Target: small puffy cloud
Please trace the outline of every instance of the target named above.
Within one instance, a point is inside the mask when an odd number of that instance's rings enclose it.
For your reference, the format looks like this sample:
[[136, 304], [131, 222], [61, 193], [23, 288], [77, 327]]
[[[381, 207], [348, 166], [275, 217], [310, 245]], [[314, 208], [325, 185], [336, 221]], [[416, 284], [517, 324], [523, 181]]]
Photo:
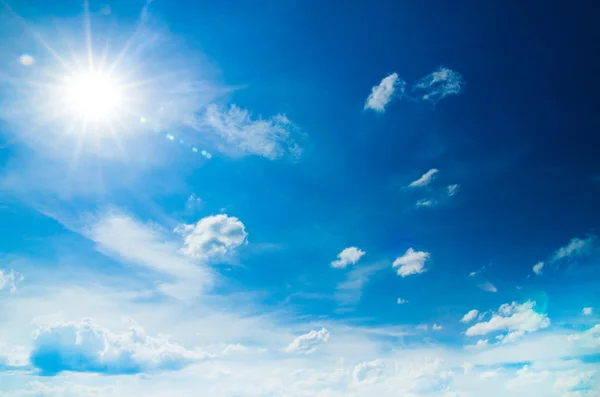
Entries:
[[120, 334], [114, 333], [87, 320], [80, 322], [70, 322], [45, 326], [36, 331], [34, 337], [34, 347], [30, 356], [30, 363], [44, 375], [54, 375], [63, 371], [82, 372], [92, 372], [106, 374], [133, 374], [137, 373], [180, 369], [190, 364], [207, 358], [206, 353], [188, 350], [182, 346], [171, 341], [167, 337], [161, 336], [154, 338], [147, 335], [141, 327], [131, 326], [127, 332]]
[[0, 269], [0, 291], [7, 290], [11, 293], [16, 292], [18, 284], [25, 278], [19, 273], [13, 270], [7, 271]]
[[383, 370], [385, 367], [384, 363], [378, 359], [368, 362], [363, 362], [355, 366], [352, 373], [352, 377], [355, 384], [372, 384], [376, 382], [381, 378]]
[[436, 331], [440, 331], [443, 330], [443, 326], [437, 324], [433, 324], [432, 329]]
[[574, 258], [584, 256], [590, 253], [594, 244], [596, 240], [596, 236], [590, 236], [584, 239], [577, 238], [573, 238], [567, 245], [560, 248], [552, 255], [551, 260], [552, 262], [556, 262], [560, 260], [565, 259]]
[[416, 251], [412, 248], [409, 248], [405, 253], [405, 254], [399, 257], [394, 261], [392, 267], [397, 268], [397, 274], [403, 277], [416, 274], [424, 273], [427, 269], [425, 269], [425, 262], [429, 259], [430, 255], [429, 253], [422, 251]]
[[584, 309], [583, 307], [582, 314], [585, 315], [591, 315], [593, 313], [593, 309], [590, 307], [585, 307]]
[[192, 257], [205, 259], [216, 256], [223, 256], [232, 252], [237, 248], [246, 242], [247, 235], [244, 224], [237, 218], [223, 214], [204, 217], [194, 225], [186, 224], [178, 226], [175, 230], [184, 237], [184, 246], [181, 251], [185, 254]]
[[366, 253], [356, 247], [348, 247], [341, 251], [337, 256], [337, 260], [331, 262], [331, 267], [336, 268], [344, 268], [351, 264], [356, 264], [361, 257]]
[[365, 103], [364, 109], [371, 109], [378, 112], [384, 112], [386, 107], [393, 97], [396, 90], [400, 91], [400, 93], [403, 93], [406, 85], [404, 81], [400, 80], [397, 73], [392, 73], [386, 77], [377, 85], [372, 88], [372, 92], [368, 97]]
[[472, 272], [470, 272], [469, 275], [471, 277], [477, 276], [476, 275], [480, 272], [474, 271]]
[[437, 202], [435, 200], [431, 199], [420, 199], [415, 203], [415, 207], [419, 208], [422, 207], [430, 207], [434, 206]]
[[424, 187], [428, 185], [435, 177], [439, 170], [434, 168], [428, 171], [421, 176], [421, 177], [414, 181], [409, 184], [408, 187], [413, 188], [420, 187]]
[[478, 288], [482, 289], [483, 291], [490, 292], [494, 293], [497, 292], [497, 288], [492, 284], [489, 282], [485, 282], [483, 283], [478, 285]]
[[447, 194], [449, 197], [453, 196], [458, 193], [460, 186], [459, 184], [453, 184], [446, 187]]
[[397, 298], [397, 304], [400, 305], [408, 303], [408, 300], [401, 298]]
[[330, 336], [330, 332], [326, 328], [322, 328], [322, 329], [318, 331], [312, 330], [309, 333], [301, 335], [296, 338], [286, 347], [285, 351], [289, 353], [306, 354], [310, 354], [316, 351], [318, 346], [327, 342]]
[[499, 332], [507, 332], [506, 335], [501, 336], [501, 339], [509, 338], [509, 341], [514, 340], [526, 333], [531, 333], [546, 328], [550, 325], [550, 320], [545, 313], [539, 313], [534, 310], [535, 302], [529, 301], [522, 304], [514, 303], [501, 305], [498, 311], [494, 313], [489, 321], [481, 322], [469, 327], [466, 332], [466, 336], [479, 336]]
[[442, 67], [421, 79], [418, 83], [413, 86], [413, 91], [417, 91], [423, 100], [429, 100], [435, 102], [449, 95], [455, 95], [461, 92], [463, 83], [463, 79], [460, 74], [450, 69]]
[[461, 366], [463, 369], [465, 375], [469, 374], [472, 369], [473, 369], [474, 365], [474, 364], [467, 362], [466, 362], [461, 365]]
[[222, 151], [232, 151], [226, 147], [231, 145], [243, 154], [256, 155], [271, 159], [276, 159], [288, 154], [294, 157], [299, 157], [302, 151], [299, 145], [294, 141], [293, 136], [299, 129], [284, 115], [280, 114], [267, 119], [253, 119], [249, 111], [233, 105], [227, 110], [223, 110], [213, 104], [208, 106], [202, 119], [199, 123], [198, 128], [207, 128], [211, 131], [215, 132], [224, 144], [220, 144]]
[[479, 311], [475, 309], [472, 309], [462, 317], [461, 322], [466, 323], [470, 322], [476, 318], [479, 313]]
[[537, 264], [533, 266], [533, 271], [536, 275], [540, 275], [544, 266], [544, 262], [538, 262]]

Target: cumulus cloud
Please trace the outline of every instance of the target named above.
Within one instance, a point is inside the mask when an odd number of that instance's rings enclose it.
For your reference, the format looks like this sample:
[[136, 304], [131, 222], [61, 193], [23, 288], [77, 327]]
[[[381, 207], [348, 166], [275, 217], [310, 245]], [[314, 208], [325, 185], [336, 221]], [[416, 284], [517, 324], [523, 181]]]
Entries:
[[141, 327], [131, 326], [128, 331], [121, 334], [114, 333], [93, 323], [89, 320], [84, 320], [80, 322], [69, 322], [44, 326], [38, 329], [34, 336], [34, 347], [30, 356], [31, 364], [43, 374], [51, 376], [64, 371], [81, 372], [91, 372], [107, 374], [133, 374], [137, 373], [180, 369], [190, 364], [207, 358], [205, 353], [197, 351], [191, 351], [163, 336], [153, 337], [148, 336]]
[[438, 331], [443, 330], [443, 326], [437, 324], [433, 324], [432, 329], [436, 331]]
[[560, 248], [552, 255], [551, 260], [552, 262], [556, 262], [560, 260], [565, 259], [580, 257], [584, 256], [590, 253], [594, 244], [596, 240], [596, 236], [590, 236], [584, 239], [577, 238], [573, 238], [567, 245]]
[[544, 262], [538, 262], [537, 264], [533, 266], [533, 271], [536, 275], [540, 275], [544, 266]]
[[413, 91], [417, 91], [422, 99], [436, 102], [445, 97], [451, 95], [455, 95], [461, 92], [463, 83], [463, 79], [460, 74], [450, 69], [440, 67], [435, 71], [419, 80], [413, 87]]
[[357, 384], [371, 384], [377, 382], [381, 378], [383, 370], [385, 367], [384, 362], [379, 359], [367, 362], [363, 362], [355, 366], [353, 370], [352, 375], [353, 381]]
[[0, 269], [0, 291], [7, 290], [11, 293], [16, 292], [18, 284], [25, 278], [19, 273], [11, 269], [11, 270], [7, 271]]
[[461, 322], [466, 323], [470, 322], [476, 318], [479, 313], [479, 311], [475, 309], [472, 309], [462, 317]]
[[408, 300], [401, 298], [397, 298], [397, 304], [401, 305], [404, 304], [408, 303]]
[[400, 93], [403, 93], [406, 85], [404, 81], [400, 80], [397, 73], [392, 73], [386, 77], [377, 85], [372, 88], [372, 92], [368, 97], [365, 104], [364, 109], [371, 109], [378, 112], [384, 112], [386, 107], [393, 97], [396, 90], [400, 91]]
[[194, 225], [186, 224], [178, 226], [175, 230], [184, 237], [184, 246], [181, 251], [185, 254], [192, 257], [206, 259], [211, 257], [227, 255], [246, 242], [247, 235], [244, 224], [237, 218], [223, 214], [204, 217]]
[[585, 315], [591, 315], [593, 313], [593, 309], [590, 307], [585, 307], [584, 309], [583, 307], [582, 314]]
[[337, 256], [337, 260], [331, 262], [331, 266], [334, 268], [344, 268], [351, 264], [356, 264], [361, 257], [366, 253], [356, 247], [348, 247], [341, 251]]
[[550, 325], [550, 320], [545, 313], [539, 313], [534, 310], [536, 302], [528, 301], [522, 304], [516, 302], [501, 305], [498, 311], [494, 313], [489, 321], [478, 323], [468, 328], [466, 332], [466, 336], [476, 336], [485, 335], [498, 332], [508, 332], [504, 335], [500, 335], [500, 339], [512, 341], [527, 333], [531, 333], [546, 328]]
[[279, 114], [268, 119], [253, 119], [251, 113], [232, 104], [226, 111], [213, 104], [208, 106], [198, 128], [207, 128], [217, 134], [225, 144], [220, 146], [222, 151], [231, 151], [230, 147], [234, 147], [242, 154], [256, 155], [271, 159], [276, 159], [288, 154], [293, 157], [299, 157], [302, 151], [293, 136], [298, 134], [298, 129], [285, 115]]
[[446, 187], [447, 194], [449, 197], [453, 196], [458, 193], [460, 186], [459, 184], [453, 184]]
[[420, 187], [424, 187], [428, 185], [435, 177], [439, 170], [434, 168], [428, 171], [421, 176], [421, 177], [414, 181], [409, 184], [408, 187], [413, 188]]
[[315, 352], [318, 346], [328, 342], [330, 336], [330, 332], [326, 328], [322, 328], [322, 329], [318, 331], [312, 330], [309, 333], [301, 335], [294, 339], [287, 347], [285, 351], [289, 353], [306, 354], [310, 354]]
[[486, 282], [483, 283], [478, 285], [478, 288], [482, 289], [483, 291], [490, 292], [494, 293], [497, 292], [497, 288], [491, 283], [486, 281]]
[[394, 261], [392, 267], [397, 268], [397, 274], [403, 277], [416, 274], [424, 273], [427, 269], [425, 269], [425, 262], [429, 259], [430, 255], [429, 253], [422, 251], [416, 251], [412, 248], [409, 248], [405, 253], [405, 254], [399, 257]]

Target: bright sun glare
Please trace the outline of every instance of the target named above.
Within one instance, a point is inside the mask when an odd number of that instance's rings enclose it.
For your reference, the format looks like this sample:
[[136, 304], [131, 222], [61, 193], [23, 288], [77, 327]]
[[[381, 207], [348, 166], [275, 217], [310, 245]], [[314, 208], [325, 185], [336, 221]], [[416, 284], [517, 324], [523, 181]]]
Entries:
[[117, 110], [122, 107], [123, 93], [121, 88], [115, 80], [106, 74], [94, 72], [88, 72], [67, 77], [65, 82], [66, 94], [66, 100], [70, 111], [89, 120], [96, 120], [103, 119], [107, 121], [114, 117]]

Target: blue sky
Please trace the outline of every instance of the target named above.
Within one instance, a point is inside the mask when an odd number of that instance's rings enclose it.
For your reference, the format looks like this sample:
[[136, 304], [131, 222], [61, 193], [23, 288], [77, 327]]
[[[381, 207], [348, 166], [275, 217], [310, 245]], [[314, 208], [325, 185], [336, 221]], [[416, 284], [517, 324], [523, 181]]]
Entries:
[[30, 0], [2, 4], [0, 86], [0, 396], [193, 396], [199, 389], [216, 396], [480, 396], [522, 396], [593, 397], [600, 393], [600, 261], [600, 170], [595, 71], [600, 66], [590, 51], [599, 39], [593, 13], [581, 6], [543, 2], [430, 2], [198, 1], [45, 2]]

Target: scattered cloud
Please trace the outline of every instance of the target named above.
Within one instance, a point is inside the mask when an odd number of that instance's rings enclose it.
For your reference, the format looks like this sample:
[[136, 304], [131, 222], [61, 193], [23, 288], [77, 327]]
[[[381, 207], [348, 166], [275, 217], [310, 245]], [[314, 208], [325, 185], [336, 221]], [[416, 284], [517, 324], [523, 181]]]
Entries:
[[462, 317], [461, 322], [466, 323], [470, 322], [476, 318], [478, 316], [479, 312], [478, 310], [474, 309], [472, 309]]
[[408, 303], [408, 300], [401, 298], [397, 298], [397, 304], [400, 305]]
[[395, 92], [397, 89], [401, 95], [404, 91], [406, 83], [400, 79], [397, 73], [393, 73], [382, 79], [380, 83], [372, 88], [372, 92], [368, 97], [365, 103], [364, 109], [371, 109], [378, 112], [384, 112], [386, 107], [392, 99]]
[[443, 330], [443, 326], [437, 324], [433, 324], [432, 329], [436, 331], [438, 331]]
[[251, 113], [232, 104], [226, 111], [213, 104], [208, 106], [202, 119], [195, 128], [207, 128], [217, 134], [225, 144], [220, 144], [220, 150], [226, 152], [232, 152], [231, 146], [236, 149], [240, 154], [257, 155], [273, 160], [282, 157], [287, 154], [294, 158], [300, 157], [302, 150], [293, 137], [298, 133], [298, 129], [285, 115], [279, 114], [267, 119], [253, 119]]
[[345, 280], [337, 285], [336, 288], [335, 299], [342, 305], [349, 305], [357, 303], [360, 299], [362, 295], [362, 290], [363, 288], [375, 274], [384, 269], [390, 265], [383, 262], [379, 262], [366, 266], [360, 266], [353, 269], [348, 273]]
[[405, 253], [405, 254], [399, 257], [394, 261], [392, 267], [397, 268], [397, 274], [403, 277], [426, 272], [425, 266], [425, 262], [429, 259], [430, 255], [429, 253], [422, 251], [416, 251], [412, 248], [409, 248]]
[[7, 271], [0, 269], [0, 291], [7, 289], [11, 293], [15, 293], [20, 282], [22, 282], [24, 278], [23, 275], [13, 270]]
[[593, 313], [593, 309], [590, 307], [585, 307], [584, 309], [583, 307], [582, 314], [588, 316], [586, 315], [591, 315]]
[[590, 236], [584, 239], [577, 238], [573, 238], [567, 245], [560, 248], [553, 254], [551, 258], [551, 262], [555, 262], [559, 261], [563, 259], [571, 259], [584, 256], [590, 253], [594, 244], [596, 240], [596, 236]]
[[337, 260], [331, 262], [331, 267], [336, 268], [344, 268], [351, 264], [356, 264], [363, 255], [365, 255], [365, 251], [360, 250], [356, 247], [348, 247], [341, 251], [337, 256]]
[[127, 332], [120, 334], [116, 334], [106, 329], [94, 324], [89, 320], [84, 320], [80, 322], [70, 322], [45, 326], [37, 330], [34, 336], [34, 347], [30, 357], [32, 365], [46, 375], [54, 375], [63, 371], [82, 372], [93, 372], [107, 374], [133, 374], [137, 373], [180, 369], [190, 364], [207, 358], [206, 354], [198, 351], [191, 351], [163, 336], [154, 338], [147, 335], [141, 327], [131, 326]]
[[459, 184], [453, 184], [446, 187], [447, 193], [447, 194], [449, 197], [453, 196], [458, 193], [460, 186]]
[[205, 217], [201, 219], [194, 225], [186, 224], [178, 226], [175, 230], [184, 237], [184, 246], [181, 251], [190, 257], [206, 259], [217, 256], [224, 256], [231, 253], [237, 248], [246, 242], [247, 236], [244, 225], [238, 218], [230, 216], [226, 214], [219, 214]]
[[310, 354], [315, 352], [318, 346], [328, 342], [330, 336], [330, 332], [325, 328], [320, 328], [322, 329], [318, 331], [312, 330], [309, 333], [301, 335], [294, 339], [287, 347], [285, 351], [289, 353], [306, 354]]
[[475, 271], [472, 272], [468, 274], [470, 275], [468, 276], [472, 277], [476, 276], [479, 272]]
[[436, 102], [447, 96], [459, 94], [464, 83], [461, 75], [450, 69], [441, 67], [423, 78], [413, 86], [413, 91], [419, 92], [421, 99]]
[[421, 177], [414, 181], [409, 184], [408, 187], [413, 188], [420, 187], [424, 187], [428, 185], [436, 176], [436, 175], [439, 171], [438, 169], [434, 168], [428, 171], [421, 176]]
[[533, 266], [533, 272], [537, 275], [538, 275], [542, 274], [542, 270], [544, 266], [544, 262], [538, 262], [537, 264]]
[[478, 323], [468, 328], [466, 332], [466, 336], [479, 336], [499, 332], [508, 332], [499, 338], [507, 342], [512, 341], [527, 333], [531, 333], [546, 328], [550, 325], [550, 320], [545, 313], [539, 313], [534, 310], [536, 302], [528, 301], [522, 304], [514, 303], [501, 305], [498, 311], [494, 313], [489, 321]]
[[186, 202], [186, 210], [191, 211], [197, 210], [198, 209], [202, 206], [203, 202], [199, 197], [197, 197], [195, 193], [192, 193]]
[[431, 207], [437, 204], [437, 203], [435, 200], [431, 199], [421, 199], [416, 202], [415, 207], [419, 208], [422, 207]]
[[515, 377], [507, 381], [506, 385], [509, 390], [521, 387], [544, 382], [552, 375], [550, 371], [545, 370], [545, 371], [536, 372], [531, 370], [528, 365], [524, 365], [522, 368], [517, 371]]
[[492, 284], [488, 281], [478, 285], [478, 289], [479, 288], [487, 292], [491, 292], [493, 293], [497, 292], [497, 288]]
[[352, 375], [353, 381], [357, 384], [372, 384], [376, 382], [381, 378], [383, 370], [385, 366], [382, 360], [379, 359], [367, 362], [363, 362], [355, 366], [353, 370]]
[[483, 379], [495, 378], [496, 377], [499, 375], [499, 371], [497, 370], [492, 370], [488, 371], [485, 371], [480, 374], [480, 378]]

